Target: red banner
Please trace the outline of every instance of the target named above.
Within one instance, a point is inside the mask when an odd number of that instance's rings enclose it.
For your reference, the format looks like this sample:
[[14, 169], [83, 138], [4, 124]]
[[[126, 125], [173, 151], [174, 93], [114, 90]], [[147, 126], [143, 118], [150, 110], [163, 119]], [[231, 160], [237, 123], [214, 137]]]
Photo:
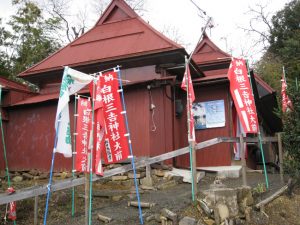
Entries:
[[100, 108], [102, 108], [103, 104], [102, 106], [101, 87], [99, 76], [98, 79], [96, 83], [92, 82], [90, 83], [89, 87], [90, 91], [90, 95], [93, 96], [93, 89], [94, 85], [96, 87], [95, 91], [94, 95], [95, 94], [94, 110], [96, 110]]
[[293, 106], [291, 101], [289, 97], [286, 92], [287, 86], [287, 84], [285, 78], [283, 73], [281, 81], [282, 83], [281, 96], [282, 94], [282, 111], [285, 112], [289, 111], [289, 110], [293, 109]]
[[76, 129], [77, 133], [76, 140], [76, 165], [75, 167], [76, 171], [83, 172], [88, 172], [88, 150], [90, 137], [91, 125], [91, 119], [92, 121], [91, 114], [92, 116], [91, 109], [91, 104], [89, 99], [79, 98], [78, 100], [77, 115], [78, 113], [77, 121], [77, 125]]
[[[187, 112], [189, 115], [189, 122], [188, 120], [189, 128], [189, 133], [190, 133], [189, 137], [189, 141], [195, 141], [195, 136], [194, 121], [194, 117], [192, 109], [192, 105], [195, 99], [195, 96], [192, 81], [189, 68], [189, 66], [187, 63], [186, 67], [186, 71], [185, 71], [181, 86], [182, 89], [186, 91], [188, 96], [187, 99]], [[188, 89], [187, 86], [187, 82], [188, 84]]]
[[102, 99], [103, 105], [103, 113], [105, 124], [106, 129], [105, 144], [104, 159], [106, 163], [115, 163], [127, 159], [129, 155], [128, 143], [126, 133], [122, 111], [122, 108], [119, 91], [119, 84], [118, 79], [117, 72], [112, 71], [104, 73], [100, 76], [101, 90]]
[[239, 117], [243, 128], [246, 133], [257, 133], [259, 124], [258, 123], [256, 108], [255, 103], [250, 84], [248, 77], [248, 73], [245, 59], [236, 59], [234, 58], [231, 63], [228, 72], [228, 78], [230, 82], [230, 91]]
[[102, 151], [104, 150], [105, 144], [104, 146], [105, 132], [104, 119], [103, 112], [102, 108], [100, 108], [95, 111], [95, 125], [96, 125], [94, 130], [95, 132], [94, 141], [95, 139], [94, 145], [95, 153], [94, 164], [95, 172], [98, 176], [99, 175], [103, 176], [103, 169], [101, 159]]

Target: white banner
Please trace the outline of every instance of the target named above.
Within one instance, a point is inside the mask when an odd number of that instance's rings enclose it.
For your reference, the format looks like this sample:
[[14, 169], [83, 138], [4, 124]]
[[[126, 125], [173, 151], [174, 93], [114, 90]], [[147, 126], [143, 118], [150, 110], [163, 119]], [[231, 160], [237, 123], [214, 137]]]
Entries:
[[92, 81], [93, 77], [84, 73], [74, 70], [66, 66], [65, 68], [62, 80], [59, 98], [56, 116], [55, 123], [55, 127], [57, 134], [57, 143], [55, 151], [64, 154], [65, 157], [72, 157], [71, 139], [70, 124], [69, 109], [68, 104], [69, 100], [69, 96], [77, 92]]

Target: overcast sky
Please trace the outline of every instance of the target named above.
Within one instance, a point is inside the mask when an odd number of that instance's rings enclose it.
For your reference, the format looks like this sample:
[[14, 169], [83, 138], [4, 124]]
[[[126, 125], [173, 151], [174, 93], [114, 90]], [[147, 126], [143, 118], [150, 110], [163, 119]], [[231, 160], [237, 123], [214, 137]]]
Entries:
[[[201, 0], [193, 0], [200, 8], [206, 11], [207, 15], [213, 18], [214, 24], [214, 28], [207, 30], [207, 33], [210, 37], [221, 49], [230, 53], [234, 56], [238, 57], [244, 52], [250, 60], [257, 60], [261, 55], [260, 51], [262, 46], [251, 48], [253, 43], [257, 40], [256, 36], [245, 33], [240, 27], [249, 27], [249, 19], [254, 16], [248, 13], [249, 7], [256, 8], [257, 3], [267, 7], [266, 12], [271, 14], [283, 8], [286, 3], [290, 2], [290, 0]], [[197, 8], [192, 4], [190, 0], [146, 0], [145, 10], [142, 14], [143, 19], [159, 31], [170, 31], [167, 33], [174, 36], [186, 47], [189, 52], [195, 47], [201, 33], [201, 28], [205, 23], [204, 19], [199, 17]], [[72, 4], [71, 8], [73, 12], [69, 12], [75, 17], [79, 10], [85, 9], [88, 16], [87, 24], [91, 27], [98, 19], [94, 9], [94, 5], [97, 0], [69, 0]], [[8, 21], [9, 16], [13, 14], [14, 10], [11, 5], [11, 0], [0, 0], [0, 17], [4, 19], [4, 23]], [[265, 29], [262, 23], [255, 25], [261, 30]], [[37, 2], [42, 2], [45, 0], [37, 0]]]

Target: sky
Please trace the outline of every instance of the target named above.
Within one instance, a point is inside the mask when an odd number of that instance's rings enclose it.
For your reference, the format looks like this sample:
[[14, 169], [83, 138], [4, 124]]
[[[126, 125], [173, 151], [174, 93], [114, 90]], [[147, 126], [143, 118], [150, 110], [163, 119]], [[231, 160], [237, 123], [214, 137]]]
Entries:
[[[250, 7], [257, 9], [257, 3], [265, 7], [265, 12], [269, 14], [269, 18], [277, 11], [283, 9], [284, 5], [292, 0], [199, 0], [193, 0], [199, 7], [206, 12], [207, 16], [212, 17], [214, 26], [213, 28], [207, 30], [207, 34], [218, 47], [236, 57], [244, 55], [252, 62], [258, 61], [262, 54], [263, 45], [252, 46], [258, 39], [254, 34], [250, 35], [239, 27], [249, 27], [250, 18], [254, 17], [249, 11]], [[205, 18], [199, 17], [199, 11], [190, 0], [145, 0], [144, 11], [139, 12], [144, 20], [156, 29], [163, 32], [172, 39], [172, 36], [190, 52], [195, 48], [201, 34], [201, 29], [205, 24]], [[95, 4], [104, 0], [68, 0], [70, 3], [70, 19], [76, 21], [78, 12], [84, 10], [88, 18], [86, 23], [89, 28], [93, 26], [98, 18], [95, 9]], [[11, 0], [0, 0], [0, 18], [7, 22], [9, 18], [16, 10], [11, 4]], [[266, 30], [266, 26], [262, 23], [257, 22], [255, 25], [259, 30]], [[35, 0], [40, 3], [46, 0]]]

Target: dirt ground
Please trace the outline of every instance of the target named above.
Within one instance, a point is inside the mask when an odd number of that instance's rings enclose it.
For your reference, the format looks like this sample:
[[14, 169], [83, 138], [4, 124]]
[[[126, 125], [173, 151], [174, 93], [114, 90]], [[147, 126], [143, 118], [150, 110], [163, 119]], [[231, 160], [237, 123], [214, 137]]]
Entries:
[[[192, 216], [198, 219], [204, 216], [191, 204], [191, 184], [182, 183], [168, 189], [156, 191], [152, 190], [141, 192], [141, 201], [155, 203], [156, 205], [150, 209], [143, 209], [143, 219], [156, 213], [159, 213], [162, 208], [167, 208], [176, 213], [181, 217], [186, 216]], [[84, 211], [84, 186], [76, 187], [76, 212], [74, 217], [71, 216], [71, 190], [67, 190], [53, 193], [50, 200], [47, 224], [52, 225], [83, 225], [85, 220]], [[139, 224], [138, 213], [138, 209], [134, 207], [128, 206], [128, 201], [136, 199], [134, 194], [128, 194], [116, 199], [101, 197], [93, 197], [93, 224], [105, 224], [97, 219], [97, 213], [113, 218], [111, 225], [130, 225]], [[265, 225], [291, 225], [300, 224], [300, 189], [296, 189], [294, 194], [291, 198], [285, 195], [281, 196], [268, 205], [264, 210], [269, 218], [269, 222]], [[17, 225], [26, 225], [33, 224], [33, 213], [34, 199], [27, 199], [17, 203]], [[130, 190], [131, 186], [127, 187], [116, 185], [114, 183], [100, 180], [94, 183], [92, 191], [99, 192], [106, 190]], [[261, 194], [257, 200], [263, 199], [277, 190], [282, 186], [278, 175], [273, 174], [269, 174], [270, 189], [265, 193]], [[247, 176], [249, 185], [254, 188], [264, 183], [264, 175], [257, 173], [249, 173]], [[205, 178], [198, 183], [198, 190], [204, 190], [208, 189], [210, 184], [212, 184], [215, 178], [215, 174], [206, 174]], [[39, 223], [42, 224], [44, 215], [46, 196], [40, 196], [39, 201]], [[242, 185], [242, 178], [237, 179], [226, 179], [222, 182], [228, 187], [237, 187]], [[13, 184], [17, 189], [26, 186], [33, 186], [32, 181], [23, 181], [22, 184]], [[0, 206], [0, 212], [2, 219], [5, 212], [5, 206]], [[2, 190], [6, 184], [2, 181]], [[151, 225], [160, 224], [152, 221]], [[6, 224], [12, 224], [14, 223], [8, 222]], [[1, 224], [5, 224], [2, 220]]]

